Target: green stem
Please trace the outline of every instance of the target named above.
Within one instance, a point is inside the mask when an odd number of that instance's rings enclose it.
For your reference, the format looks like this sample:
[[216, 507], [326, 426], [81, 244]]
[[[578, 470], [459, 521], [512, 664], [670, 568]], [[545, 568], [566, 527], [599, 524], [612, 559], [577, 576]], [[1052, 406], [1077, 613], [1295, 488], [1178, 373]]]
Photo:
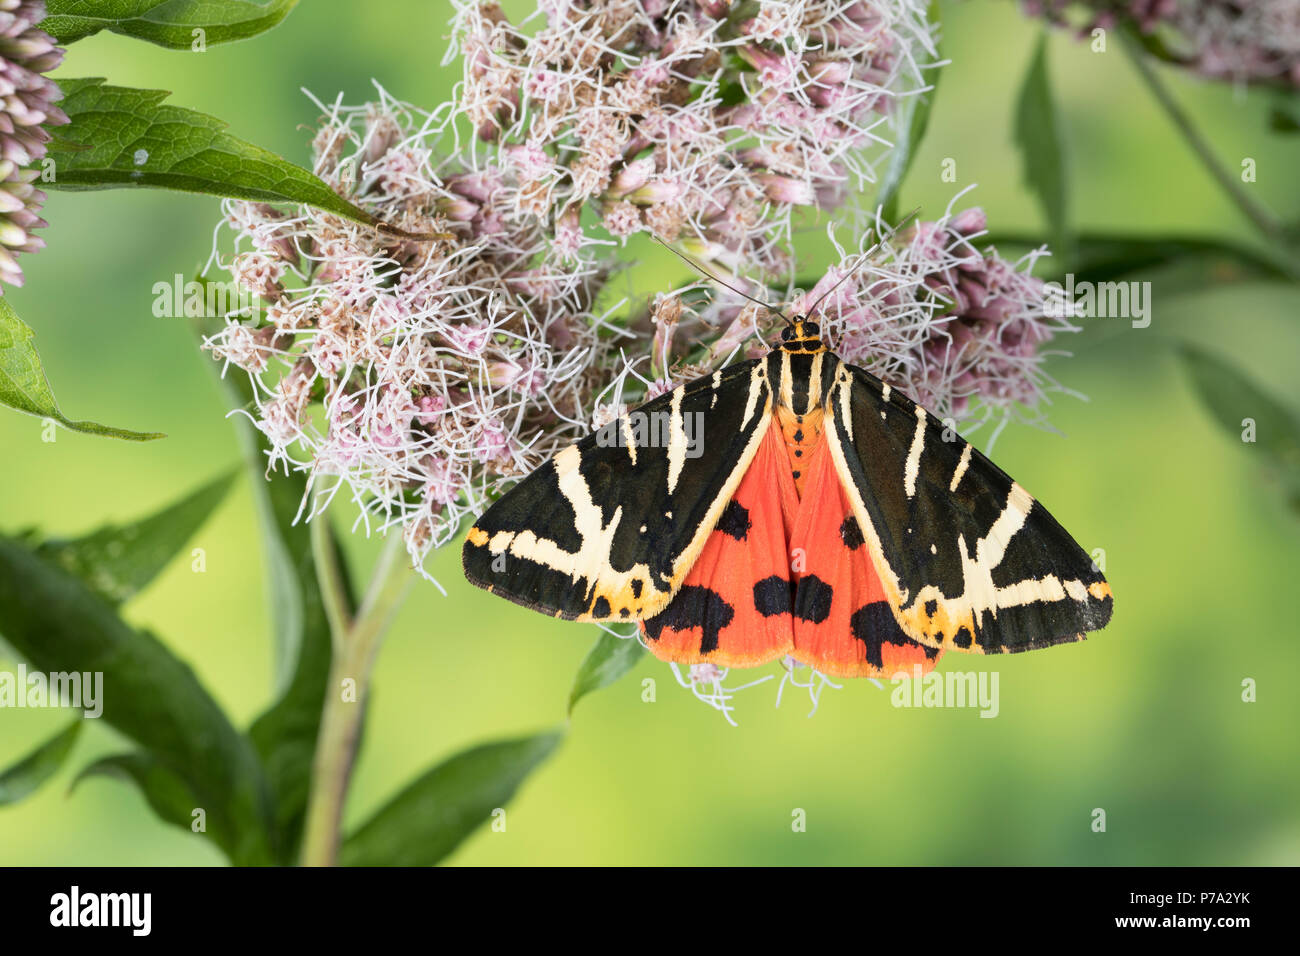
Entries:
[[346, 634], [352, 624], [352, 611], [348, 602], [348, 590], [345, 584], [338, 557], [337, 547], [326, 515], [322, 514], [316, 520], [308, 521], [314, 565], [324, 608], [329, 625], [334, 657], [340, 656], [342, 635]]
[[[320, 582], [333, 632], [334, 652], [317, 743], [304, 831], [301, 861], [304, 866], [333, 866], [337, 860], [343, 811], [355, 759], [372, 666], [381, 640], [414, 577], [400, 532], [389, 532], [357, 617], [348, 621], [337, 567], [328, 533], [312, 534]], [[313, 524], [326, 522], [325, 515], [318, 515]]]
[[1141, 45], [1127, 31], [1122, 31], [1123, 46], [1148, 88], [1209, 172], [1232, 201], [1266, 238], [1283, 245], [1287, 239], [1284, 227], [1248, 194], [1237, 177], [1219, 162], [1208, 142], [1201, 134], [1161, 80]]

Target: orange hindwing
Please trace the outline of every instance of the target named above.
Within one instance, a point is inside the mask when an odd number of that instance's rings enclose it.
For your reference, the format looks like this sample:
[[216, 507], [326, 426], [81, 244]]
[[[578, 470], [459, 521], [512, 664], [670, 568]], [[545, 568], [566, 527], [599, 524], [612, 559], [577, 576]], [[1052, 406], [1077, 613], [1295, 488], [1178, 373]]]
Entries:
[[790, 653], [794, 644], [790, 608], [790, 571], [787, 553], [788, 531], [799, 505], [779, 428], [769, 427], [753, 461], [672, 602], [663, 611], [640, 624], [648, 647], [660, 659], [689, 664], [708, 662], [723, 667], [753, 667]]

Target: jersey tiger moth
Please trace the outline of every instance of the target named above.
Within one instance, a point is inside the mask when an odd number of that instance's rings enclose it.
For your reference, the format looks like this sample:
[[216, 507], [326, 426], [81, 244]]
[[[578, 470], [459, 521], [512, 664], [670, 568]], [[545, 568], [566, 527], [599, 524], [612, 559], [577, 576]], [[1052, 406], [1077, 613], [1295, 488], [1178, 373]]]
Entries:
[[[787, 655], [830, 676], [887, 678], [929, 671], [945, 649], [977, 653], [1017, 652], [1077, 640], [1109, 622], [1112, 590], [1088, 555], [1041, 505], [999, 468], [920, 406], [861, 368], [843, 362], [821, 342], [818, 325], [799, 316], [765, 357], [742, 362], [675, 388], [611, 423], [620, 435], [597, 432], [567, 447], [495, 502], [469, 531], [462, 554], [468, 580], [525, 607], [576, 621], [639, 621], [645, 644], [662, 660], [749, 668]], [[635, 415], [664, 423], [652, 442], [633, 423]], [[686, 435], [691, 423], [702, 423], [703, 434]]]

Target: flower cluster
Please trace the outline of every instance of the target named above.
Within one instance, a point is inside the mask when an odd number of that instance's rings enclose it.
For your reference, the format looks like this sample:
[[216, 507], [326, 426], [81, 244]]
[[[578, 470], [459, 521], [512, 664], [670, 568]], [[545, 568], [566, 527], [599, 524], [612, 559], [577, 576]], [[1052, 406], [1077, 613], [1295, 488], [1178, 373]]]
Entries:
[[889, 138], [882, 129], [899, 97], [924, 88], [918, 60], [933, 60], [934, 46], [923, 0], [599, 0], [547, 0], [539, 5], [546, 23], [533, 30], [511, 24], [495, 3], [456, 0], [455, 30], [465, 69], [459, 107], [500, 156], [513, 213], [522, 220], [551, 222], [565, 254], [577, 257], [581, 248], [644, 231], [705, 258], [776, 274], [788, 267], [792, 214], [801, 207], [839, 205], [846, 189], [874, 180], [872, 162]]
[[437, 158], [433, 118], [386, 99], [371, 107], [331, 108], [314, 140], [315, 171], [341, 194], [387, 223], [418, 233], [445, 235], [431, 240], [397, 238], [308, 208], [286, 213], [262, 204], [228, 201], [225, 220], [235, 233], [234, 254], [221, 263], [239, 285], [260, 297], [256, 315], [233, 316], [205, 343], [215, 356], [250, 373], [257, 393], [252, 417], [271, 447], [271, 465], [302, 470], [310, 477], [309, 517], [343, 488], [358, 502], [363, 520], [401, 526], [414, 564], [452, 536], [464, 515], [481, 512], [494, 493], [588, 430], [588, 410], [617, 349], [618, 334], [591, 312], [608, 267], [568, 268], [548, 258], [550, 235], [507, 214], [501, 172], [489, 164], [476, 169]]
[[1123, 21], [1135, 24], [1144, 34], [1158, 37], [1172, 59], [1207, 77], [1237, 82], [1277, 84], [1300, 88], [1300, 0], [1082, 0], [1023, 0], [1022, 6], [1030, 15], [1043, 16], [1058, 24], [1065, 24], [1070, 7], [1083, 7], [1087, 19], [1082, 28], [1109, 27]]
[[[1064, 319], [1048, 317], [1043, 281], [1032, 276], [1033, 265], [1045, 250], [1036, 250], [1017, 262], [975, 244], [986, 231], [986, 216], [980, 208], [969, 208], [933, 221], [918, 222], [892, 235], [883, 223], [865, 232], [854, 253], [837, 246], [840, 258], [812, 288], [785, 295], [787, 315], [808, 314], [820, 324], [823, 338], [845, 361], [864, 367], [942, 417], [963, 420], [977, 412], [983, 418], [1029, 417], [1054, 385], [1043, 370], [1044, 346], [1056, 333], [1074, 329]], [[727, 291], [705, 298], [688, 289], [659, 299], [648, 315], [654, 329], [653, 368], [669, 368], [668, 380], [675, 382], [701, 375], [739, 350], [756, 357], [779, 332], [779, 319]], [[668, 383], [656, 381], [651, 390], [663, 389]]]
[[48, 225], [39, 214], [46, 195], [33, 185], [40, 172], [26, 167], [45, 156], [50, 134], [44, 127], [68, 123], [68, 117], [54, 104], [63, 96], [56, 83], [42, 75], [60, 65], [64, 51], [56, 47], [53, 38], [35, 26], [46, 18], [45, 0], [0, 0], [0, 280], [21, 287], [24, 275], [15, 258], [19, 253], [39, 251], [45, 244], [32, 230]]
[[937, 220], [920, 222], [868, 248], [869, 235], [856, 255], [842, 257], [810, 291], [797, 297], [790, 308], [802, 313], [820, 301], [819, 315], [824, 337], [834, 343], [842, 359], [865, 368], [941, 416], [960, 420], [977, 410], [986, 418], [1019, 415], [1036, 408], [1052, 384], [1043, 369], [1044, 346], [1057, 332], [1074, 330], [1065, 320], [1046, 316], [1044, 283], [1032, 275], [1033, 264], [1045, 251], [1040, 249], [1017, 261], [1006, 260], [993, 249], [979, 249], [974, 242], [986, 232], [986, 216], [980, 208], [970, 208]]

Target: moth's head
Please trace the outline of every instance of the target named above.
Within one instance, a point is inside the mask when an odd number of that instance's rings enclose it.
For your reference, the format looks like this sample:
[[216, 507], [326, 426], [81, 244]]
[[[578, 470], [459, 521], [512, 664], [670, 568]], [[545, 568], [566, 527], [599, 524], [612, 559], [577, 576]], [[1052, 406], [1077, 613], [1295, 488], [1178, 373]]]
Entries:
[[788, 351], [805, 352], [821, 351], [824, 347], [821, 342], [819, 326], [804, 316], [795, 316], [791, 324], [782, 330], [782, 348]]

